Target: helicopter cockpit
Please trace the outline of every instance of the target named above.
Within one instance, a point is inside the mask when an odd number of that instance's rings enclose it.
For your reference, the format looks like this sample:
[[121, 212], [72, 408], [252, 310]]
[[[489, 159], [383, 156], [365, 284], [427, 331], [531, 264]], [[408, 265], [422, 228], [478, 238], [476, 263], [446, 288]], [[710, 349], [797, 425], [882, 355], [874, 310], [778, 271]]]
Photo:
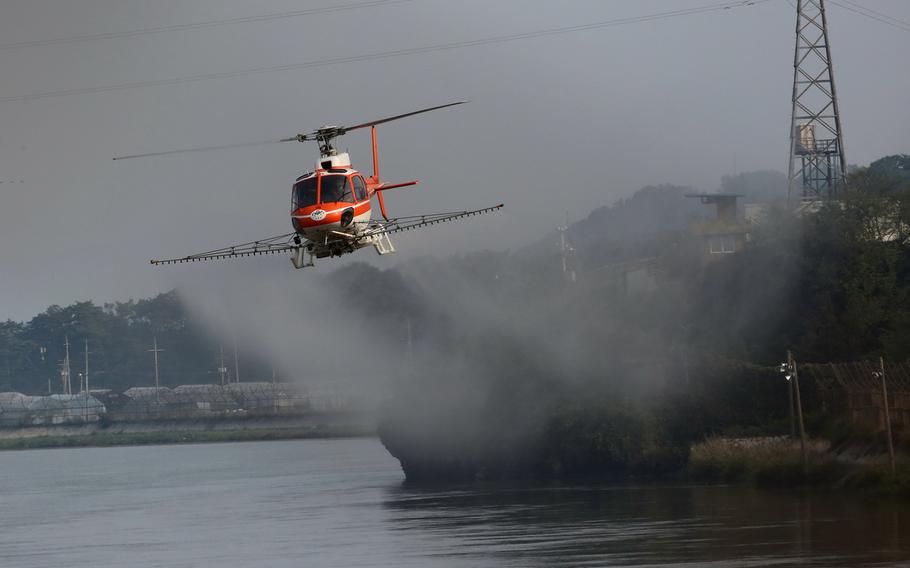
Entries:
[[292, 207], [294, 210], [318, 204], [318, 178], [314, 175], [309, 176], [299, 180], [294, 184], [292, 194]]
[[294, 210], [319, 204], [328, 203], [353, 203], [363, 201], [368, 197], [363, 179], [359, 175], [349, 176], [345, 174], [327, 173], [322, 175], [312, 174], [305, 175], [294, 184], [292, 195], [292, 206]]
[[320, 203], [335, 203], [339, 202], [350, 203], [354, 203], [354, 198], [350, 182], [348, 177], [344, 175], [324, 175], [320, 177]]

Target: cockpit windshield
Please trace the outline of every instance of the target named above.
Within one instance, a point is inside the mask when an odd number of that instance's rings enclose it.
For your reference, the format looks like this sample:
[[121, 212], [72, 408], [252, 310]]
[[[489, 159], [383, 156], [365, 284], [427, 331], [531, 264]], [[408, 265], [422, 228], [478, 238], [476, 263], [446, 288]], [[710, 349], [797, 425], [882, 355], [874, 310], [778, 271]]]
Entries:
[[326, 175], [321, 177], [321, 196], [320, 200], [322, 203], [341, 202], [347, 202], [352, 203], [354, 202], [351, 185], [348, 180], [347, 176], [341, 175]]
[[295, 183], [292, 195], [292, 206], [294, 210], [317, 204], [317, 177], [314, 176]]

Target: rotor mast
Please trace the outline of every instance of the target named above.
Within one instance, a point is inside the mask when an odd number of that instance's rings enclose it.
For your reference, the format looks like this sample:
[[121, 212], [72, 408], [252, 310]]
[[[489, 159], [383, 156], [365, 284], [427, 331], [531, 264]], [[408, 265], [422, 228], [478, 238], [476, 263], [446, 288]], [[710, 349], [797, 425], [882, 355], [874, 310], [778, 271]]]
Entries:
[[323, 126], [310, 135], [299, 134], [296, 139], [301, 142], [309, 140], [315, 140], [318, 144], [321, 158], [334, 156], [338, 153], [334, 146], [334, 140], [338, 137], [344, 134], [344, 130], [336, 126]]

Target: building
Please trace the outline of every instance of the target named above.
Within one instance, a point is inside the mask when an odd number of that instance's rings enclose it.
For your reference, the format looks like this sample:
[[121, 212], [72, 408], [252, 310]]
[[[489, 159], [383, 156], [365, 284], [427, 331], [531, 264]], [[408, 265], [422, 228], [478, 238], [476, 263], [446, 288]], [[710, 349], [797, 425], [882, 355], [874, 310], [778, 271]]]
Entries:
[[238, 404], [232, 393], [220, 385], [214, 384], [180, 385], [174, 389], [175, 402], [179, 405], [182, 410], [193, 410], [204, 413], [213, 412], [223, 412], [238, 409]]
[[739, 216], [738, 205], [738, 199], [743, 195], [718, 193], [714, 194], [688, 194], [686, 197], [699, 199], [703, 205], [715, 205], [715, 217], [701, 219], [692, 225], [692, 232], [701, 242], [701, 249], [706, 260], [712, 260], [727, 254], [732, 254], [742, 251], [751, 240], [752, 223]]
[[4, 392], [0, 394], [0, 427], [19, 427], [27, 422], [28, 408], [35, 397], [16, 392]]
[[81, 393], [79, 394], [56, 394], [47, 396], [33, 397], [29, 403], [25, 423], [32, 425], [49, 425], [72, 424], [98, 422], [107, 410], [99, 400], [88, 394]]
[[118, 419], [131, 419], [162, 418], [164, 413], [173, 407], [174, 392], [169, 387], [133, 387], [124, 391], [123, 395], [130, 400], [118, 408]]
[[223, 388], [232, 395], [239, 408], [250, 411], [270, 413], [287, 411], [305, 402], [305, 398], [294, 389], [294, 385], [286, 383], [252, 382], [245, 382], [241, 383], [230, 383]]

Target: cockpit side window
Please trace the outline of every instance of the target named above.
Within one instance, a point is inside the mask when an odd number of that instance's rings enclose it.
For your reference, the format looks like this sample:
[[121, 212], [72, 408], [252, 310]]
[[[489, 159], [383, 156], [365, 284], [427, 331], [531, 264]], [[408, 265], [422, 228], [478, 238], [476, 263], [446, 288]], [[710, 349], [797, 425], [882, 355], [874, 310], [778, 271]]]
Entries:
[[317, 177], [314, 176], [295, 183], [292, 194], [292, 206], [294, 210], [305, 207], [317, 204]]
[[363, 179], [358, 175], [352, 177], [353, 185], [355, 194], [357, 201], [363, 201], [367, 198], [365, 185]]
[[354, 201], [351, 186], [347, 177], [342, 175], [327, 175], [321, 176], [320, 203], [342, 202], [346, 202], [350, 203]]

